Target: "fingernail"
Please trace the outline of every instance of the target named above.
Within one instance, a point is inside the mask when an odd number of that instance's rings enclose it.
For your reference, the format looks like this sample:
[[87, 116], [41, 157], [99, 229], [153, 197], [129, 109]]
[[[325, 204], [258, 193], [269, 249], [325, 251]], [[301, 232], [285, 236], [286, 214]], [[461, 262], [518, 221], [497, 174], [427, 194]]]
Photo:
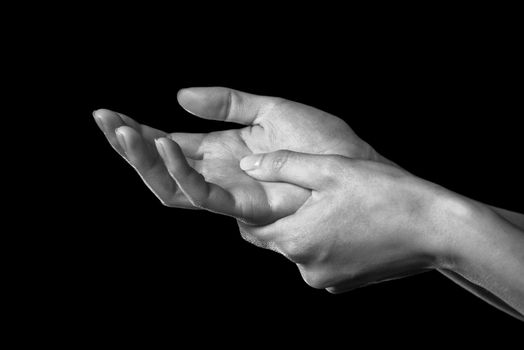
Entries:
[[155, 144], [158, 152], [163, 159], [166, 159], [166, 155], [164, 147], [160, 139], [155, 139]]
[[247, 156], [241, 159], [240, 164], [240, 168], [245, 171], [248, 171], [256, 169], [260, 165], [260, 161], [262, 157], [258, 155], [250, 155], [252, 156]]
[[124, 152], [127, 152], [127, 146], [124, 134], [123, 133], [121, 130], [117, 129], [116, 132], [115, 131], [119, 143], [122, 148], [123, 148]]
[[93, 118], [94, 116], [95, 121], [100, 129], [105, 133], [106, 133], [106, 129], [101, 117], [100, 116], [96, 114], [96, 110], [92, 112]]

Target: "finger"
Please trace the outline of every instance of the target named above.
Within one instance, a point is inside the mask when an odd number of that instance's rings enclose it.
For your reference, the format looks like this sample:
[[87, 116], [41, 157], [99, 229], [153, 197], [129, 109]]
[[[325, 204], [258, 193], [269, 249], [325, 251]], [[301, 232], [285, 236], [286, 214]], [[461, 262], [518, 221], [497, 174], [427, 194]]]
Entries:
[[160, 130], [144, 125], [140, 124], [131, 118], [119, 113], [104, 109], [100, 109], [93, 112], [93, 116], [98, 125], [112, 146], [122, 157], [126, 158], [126, 156], [116, 137], [115, 130], [122, 126], [129, 126], [136, 130], [144, 137], [152, 142], [154, 139], [165, 136], [167, 134]]
[[97, 124], [102, 131], [113, 148], [123, 157], [127, 159], [124, 151], [120, 145], [118, 141], [115, 133], [115, 129], [121, 126], [124, 126], [125, 124], [119, 116], [115, 113], [111, 111], [104, 109], [100, 109], [93, 112], [93, 116]]
[[240, 168], [253, 178], [263, 181], [285, 182], [311, 189], [320, 189], [324, 187], [336, 178], [336, 167], [333, 165], [335, 156], [300, 153], [284, 150], [280, 150], [272, 153], [258, 154], [248, 156], [243, 158], [240, 163]]
[[126, 156], [118, 141], [114, 131], [121, 126], [128, 126], [139, 132], [144, 139], [152, 144], [155, 139], [162, 137], [170, 137], [180, 145], [185, 155], [194, 159], [201, 159], [203, 155], [199, 152], [199, 148], [206, 134], [202, 133], [176, 133], [168, 134], [165, 132], [157, 129], [137, 122], [133, 119], [121, 113], [114, 112], [106, 109], [100, 109], [92, 113], [100, 129], [102, 130], [113, 147], [120, 155], [126, 158]]
[[235, 201], [232, 195], [219, 186], [215, 184], [207, 182], [204, 177], [189, 165], [180, 148], [176, 143], [167, 138], [161, 138], [156, 141], [158, 152], [162, 157], [170, 174], [186, 197], [194, 206], [218, 213], [231, 216], [235, 216]]
[[163, 131], [137, 122], [133, 119], [121, 113], [116, 112], [116, 113], [126, 125], [131, 127], [136, 130], [147, 140], [153, 142], [157, 138], [161, 137], [165, 137], [167, 133]]
[[163, 204], [174, 207], [191, 208], [193, 207], [191, 203], [178, 188], [176, 184], [170, 176], [161, 159], [155, 149], [150, 142], [146, 142], [142, 136], [135, 130], [128, 126], [122, 126], [116, 129], [115, 134], [120, 147], [125, 154], [130, 164], [134, 167], [141, 177], [144, 182]]
[[183, 89], [178, 92], [177, 97], [179, 104], [187, 111], [201, 118], [238, 123], [246, 125], [256, 124], [258, 118], [264, 110], [273, 106], [278, 99], [273, 97], [255, 95], [223, 87], [197, 87]]
[[202, 143], [207, 134], [201, 133], [172, 133], [166, 136], [176, 142], [181, 148], [185, 156], [188, 157], [201, 160], [203, 158], [203, 154], [200, 150]]

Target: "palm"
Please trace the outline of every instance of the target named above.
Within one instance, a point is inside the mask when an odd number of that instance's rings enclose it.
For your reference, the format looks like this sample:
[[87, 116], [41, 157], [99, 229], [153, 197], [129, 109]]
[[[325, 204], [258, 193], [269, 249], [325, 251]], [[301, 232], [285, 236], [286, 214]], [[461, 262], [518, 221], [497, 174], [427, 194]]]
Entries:
[[224, 213], [234, 216], [247, 222], [260, 224], [265, 223], [290, 214], [308, 197], [309, 191], [290, 184], [280, 183], [260, 182], [247, 175], [239, 166], [240, 159], [248, 155], [261, 152], [255, 147], [249, 147], [248, 139], [244, 140], [243, 135], [246, 129], [239, 129], [209, 133], [202, 140], [199, 147], [200, 159], [193, 159], [189, 158], [189, 162], [195, 170], [203, 176], [206, 182], [217, 185], [231, 195], [234, 200], [234, 206], [231, 211]]
[[364, 156], [363, 152], [368, 150], [360, 140], [343, 121], [316, 109], [293, 102], [285, 101], [276, 105], [259, 116], [260, 124], [249, 126], [245, 128], [209, 133], [202, 140], [198, 151], [202, 153], [202, 160], [196, 160], [193, 166], [207, 181], [218, 185], [233, 195], [238, 206], [236, 216], [250, 222], [259, 224], [286, 216], [297, 210], [309, 196], [310, 191], [297, 186], [285, 183], [263, 182], [255, 180], [240, 169], [239, 163], [242, 158], [250, 154], [271, 152], [282, 149], [319, 154], [323, 153], [340, 154], [350, 156]]
[[[186, 108], [193, 113], [208, 119], [218, 119], [249, 124], [245, 128], [201, 134], [173, 133], [168, 136], [179, 145], [188, 165], [202, 175], [205, 182], [200, 182], [197, 187], [189, 183], [183, 194], [176, 190], [177, 184], [168, 181], [162, 160], [154, 150], [154, 139], [167, 136], [164, 132], [136, 123], [131, 119], [121, 115], [121, 121], [136, 132], [135, 138], [143, 143], [145, 168], [157, 170], [148, 172], [150, 179], [144, 179], [160, 199], [171, 202], [175, 206], [188, 207], [195, 203], [190, 193], [194, 191], [199, 192], [207, 182], [217, 194], [215, 200], [205, 200], [211, 202], [220, 202], [201, 205], [206, 209], [235, 217], [253, 224], [265, 224], [291, 214], [297, 210], [310, 195], [310, 191], [287, 183], [265, 182], [258, 181], [249, 176], [238, 166], [241, 158], [254, 153], [262, 153], [285, 149], [301, 152], [320, 154], [339, 154], [352, 157], [370, 158], [374, 151], [364, 142], [340, 119], [311, 107], [285, 100], [271, 98], [262, 106], [257, 109], [255, 118], [249, 121], [249, 110], [229, 111], [230, 116], [224, 116], [223, 106], [216, 99]], [[170, 193], [176, 193], [172, 199], [164, 200]], [[136, 168], [144, 176], [136, 164], [137, 160], [132, 160]], [[119, 126], [116, 119], [112, 128]], [[178, 185], [184, 187], [179, 178]], [[204, 197], [210, 197], [208, 192]]]

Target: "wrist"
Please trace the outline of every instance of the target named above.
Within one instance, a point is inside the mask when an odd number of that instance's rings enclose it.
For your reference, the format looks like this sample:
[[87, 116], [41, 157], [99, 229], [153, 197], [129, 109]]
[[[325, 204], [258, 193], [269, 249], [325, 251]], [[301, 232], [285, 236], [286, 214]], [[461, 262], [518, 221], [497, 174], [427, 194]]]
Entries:
[[431, 183], [423, 181], [417, 194], [424, 198], [417, 232], [422, 239], [424, 249], [426, 254], [431, 257], [432, 267], [440, 270], [453, 272], [469, 284], [474, 286], [477, 291], [483, 291], [479, 294], [484, 297], [489, 295], [489, 300], [499, 300], [498, 305], [503, 302], [505, 311], [509, 308], [524, 315], [524, 279], [521, 274], [524, 269], [524, 231], [503, 218], [488, 206], [454, 193]]
[[429, 211], [431, 234], [431, 243], [437, 264], [437, 268], [450, 270], [460, 274], [474, 279], [475, 270], [492, 266], [502, 266], [502, 262], [507, 263], [513, 255], [514, 251], [524, 251], [522, 232], [495, 212], [492, 208], [479, 202], [467, 198], [442, 188], [435, 192], [432, 205]]
[[483, 209], [476, 202], [452, 192], [432, 183], [425, 182], [424, 190], [425, 206], [425, 210], [423, 210], [422, 226], [421, 231], [424, 238], [426, 248], [432, 258], [434, 264], [433, 268], [455, 270], [460, 263], [465, 257], [467, 253], [466, 247], [479, 239], [478, 221], [478, 217], [483, 215]]

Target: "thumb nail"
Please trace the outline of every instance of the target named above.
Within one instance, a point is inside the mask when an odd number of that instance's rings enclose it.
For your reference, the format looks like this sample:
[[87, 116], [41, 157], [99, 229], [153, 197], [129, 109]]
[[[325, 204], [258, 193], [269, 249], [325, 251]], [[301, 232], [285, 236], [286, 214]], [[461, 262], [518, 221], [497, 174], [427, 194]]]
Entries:
[[241, 159], [240, 164], [240, 168], [245, 171], [248, 171], [253, 170], [260, 166], [260, 162], [262, 157], [259, 155], [251, 155], [245, 157]]

